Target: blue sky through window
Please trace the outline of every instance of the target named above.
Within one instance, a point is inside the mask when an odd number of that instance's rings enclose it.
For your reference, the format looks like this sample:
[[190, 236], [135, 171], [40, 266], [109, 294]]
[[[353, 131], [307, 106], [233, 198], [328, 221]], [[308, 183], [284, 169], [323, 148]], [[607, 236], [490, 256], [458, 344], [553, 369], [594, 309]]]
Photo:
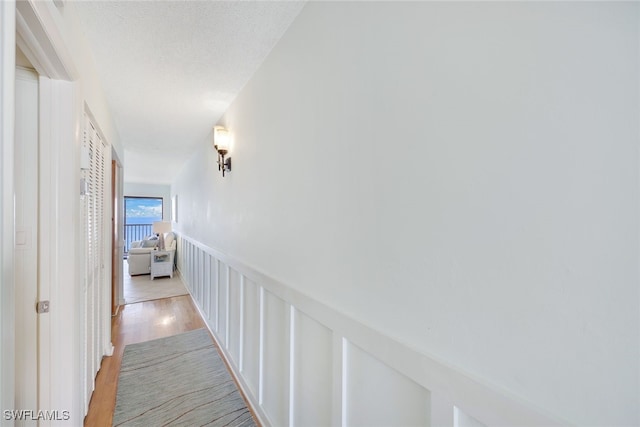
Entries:
[[155, 221], [161, 221], [163, 211], [161, 198], [149, 198], [125, 197], [125, 224], [151, 224]]

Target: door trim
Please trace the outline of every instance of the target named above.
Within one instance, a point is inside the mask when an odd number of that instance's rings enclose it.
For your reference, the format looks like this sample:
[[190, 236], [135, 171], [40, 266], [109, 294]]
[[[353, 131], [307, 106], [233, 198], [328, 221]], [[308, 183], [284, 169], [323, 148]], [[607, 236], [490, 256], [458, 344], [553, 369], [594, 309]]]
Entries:
[[14, 353], [15, 333], [14, 307], [15, 301], [14, 288], [15, 284], [14, 273], [14, 218], [13, 201], [14, 137], [15, 75], [15, 48], [16, 44], [15, 35], [16, 31], [15, 22], [15, 2], [11, 1], [0, 2], [0, 158], [0, 323], [0, 333], [2, 345], [0, 352], [0, 405], [4, 408], [15, 408], [14, 392], [15, 388], [15, 357]]

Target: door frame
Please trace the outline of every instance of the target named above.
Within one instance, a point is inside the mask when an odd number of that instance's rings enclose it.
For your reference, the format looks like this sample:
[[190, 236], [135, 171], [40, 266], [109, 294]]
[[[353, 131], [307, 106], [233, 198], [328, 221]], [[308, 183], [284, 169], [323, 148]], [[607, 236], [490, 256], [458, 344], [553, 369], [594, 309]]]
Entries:
[[120, 306], [124, 304], [123, 293], [123, 264], [124, 232], [124, 207], [123, 184], [123, 170], [122, 165], [116, 152], [112, 149], [112, 166], [111, 183], [112, 215], [112, 270], [111, 293], [111, 312], [112, 316], [116, 315]]
[[15, 2], [11, 1], [0, 2], [0, 144], [0, 231], [0, 334], [2, 345], [0, 352], [0, 404], [2, 408], [15, 408], [14, 392], [15, 388], [15, 358], [13, 350], [15, 343], [15, 331], [14, 310], [15, 298], [14, 259], [13, 255], [14, 245], [14, 225], [15, 221], [13, 207], [14, 132], [15, 80]]
[[[78, 306], [79, 259], [77, 226], [78, 222], [79, 143], [81, 136], [82, 100], [77, 82], [78, 74], [62, 33], [62, 19], [55, 3], [32, 0], [15, 2], [11, 0], [0, 3], [0, 41], [2, 45], [0, 90], [2, 94], [0, 117], [2, 128], [0, 147], [2, 151], [0, 208], [2, 252], [0, 260], [2, 267], [2, 280], [0, 290], [0, 320], [3, 344], [0, 353], [0, 400], [3, 409], [14, 409], [15, 365], [14, 345], [16, 324], [14, 319], [15, 283], [13, 262], [14, 224], [12, 197], [14, 189], [13, 173], [14, 113], [15, 45], [19, 46], [40, 75], [39, 124], [40, 138], [39, 195], [40, 233], [38, 245], [39, 300], [51, 300], [50, 313], [38, 315], [39, 329], [39, 408], [68, 410], [73, 423], [78, 425], [84, 414], [80, 402], [79, 341], [77, 310], [68, 308]], [[44, 426], [52, 424], [41, 420], [39, 425]], [[64, 2], [58, 2], [58, 7], [64, 7]]]

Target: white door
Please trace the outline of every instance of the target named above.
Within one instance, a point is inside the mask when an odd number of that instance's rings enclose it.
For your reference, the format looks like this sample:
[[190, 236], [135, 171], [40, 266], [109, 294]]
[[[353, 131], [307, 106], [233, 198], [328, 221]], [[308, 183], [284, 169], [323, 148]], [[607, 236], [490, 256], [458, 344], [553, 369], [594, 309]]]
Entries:
[[101, 359], [104, 353], [104, 321], [109, 318], [109, 301], [104, 298], [110, 292], [111, 274], [107, 274], [105, 268], [106, 253], [105, 247], [109, 234], [110, 224], [105, 221], [105, 200], [108, 196], [107, 187], [107, 167], [106, 145], [91, 119], [86, 114], [83, 144], [82, 178], [86, 184], [86, 193], [82, 196], [81, 211], [83, 226], [85, 265], [84, 270], [82, 310], [82, 360], [84, 364], [82, 372], [84, 389], [83, 404], [86, 413], [95, 384], [95, 376], [100, 367]]
[[[38, 75], [33, 71], [18, 67], [16, 71], [15, 94], [15, 143], [14, 148], [15, 218], [15, 245], [14, 258], [15, 280], [15, 410], [38, 411], [38, 334], [36, 304], [38, 297], [38, 190], [38, 97]], [[28, 416], [15, 422], [17, 426], [25, 426], [36, 425], [36, 421], [30, 421]]]

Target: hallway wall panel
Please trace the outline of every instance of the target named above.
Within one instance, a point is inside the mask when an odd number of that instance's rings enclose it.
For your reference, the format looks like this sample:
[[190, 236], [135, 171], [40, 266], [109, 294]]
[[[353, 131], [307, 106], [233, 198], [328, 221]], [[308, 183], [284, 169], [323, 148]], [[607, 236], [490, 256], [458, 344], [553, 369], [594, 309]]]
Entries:
[[344, 400], [350, 403], [345, 412], [346, 425], [371, 426], [390, 426], [394, 425], [405, 426], [426, 426], [430, 424], [429, 411], [430, 398], [429, 391], [414, 382], [378, 360], [369, 353], [348, 342], [344, 349], [344, 355], [345, 383], [343, 388], [345, 393]]
[[[179, 272], [240, 385], [264, 426], [372, 426], [379, 425], [430, 426], [454, 426], [454, 419], [469, 424], [470, 420], [487, 425], [555, 426], [561, 423], [497, 391], [366, 326], [216, 250], [182, 234], [178, 239], [179, 243], [177, 254]], [[211, 264], [219, 275], [206, 274]], [[206, 307], [211, 307], [211, 313], [206, 315]]]
[[226, 346], [228, 342], [228, 323], [229, 325], [228, 316], [229, 311], [228, 308], [229, 299], [228, 269], [224, 263], [219, 263], [219, 274], [218, 297], [219, 295], [218, 304], [218, 311], [217, 315], [218, 321], [218, 327], [217, 331], [220, 341]]
[[332, 425], [332, 400], [333, 360], [332, 334], [331, 330], [314, 319], [294, 308], [292, 312], [291, 332], [292, 345], [291, 376], [291, 407], [292, 425], [302, 426]]
[[289, 305], [272, 293], [267, 291], [262, 288], [263, 302], [261, 313], [261, 323], [263, 331], [261, 353], [262, 359], [261, 374], [261, 393], [260, 404], [268, 415], [272, 425], [277, 426], [288, 425], [289, 413], [288, 414], [289, 403], [290, 347], [290, 338]]
[[229, 352], [236, 365], [240, 368], [240, 345], [242, 338], [242, 322], [241, 312], [243, 308], [242, 303], [242, 293], [240, 277], [236, 271], [230, 268], [229, 273], [228, 302], [228, 322], [227, 326], [228, 334], [228, 346]]
[[242, 318], [241, 322], [242, 326], [241, 357], [241, 372], [246, 381], [252, 395], [258, 396], [259, 388], [260, 362], [260, 347], [262, 336], [260, 322], [260, 295], [258, 286], [252, 281], [246, 277], [242, 275], [242, 299], [241, 306]]

